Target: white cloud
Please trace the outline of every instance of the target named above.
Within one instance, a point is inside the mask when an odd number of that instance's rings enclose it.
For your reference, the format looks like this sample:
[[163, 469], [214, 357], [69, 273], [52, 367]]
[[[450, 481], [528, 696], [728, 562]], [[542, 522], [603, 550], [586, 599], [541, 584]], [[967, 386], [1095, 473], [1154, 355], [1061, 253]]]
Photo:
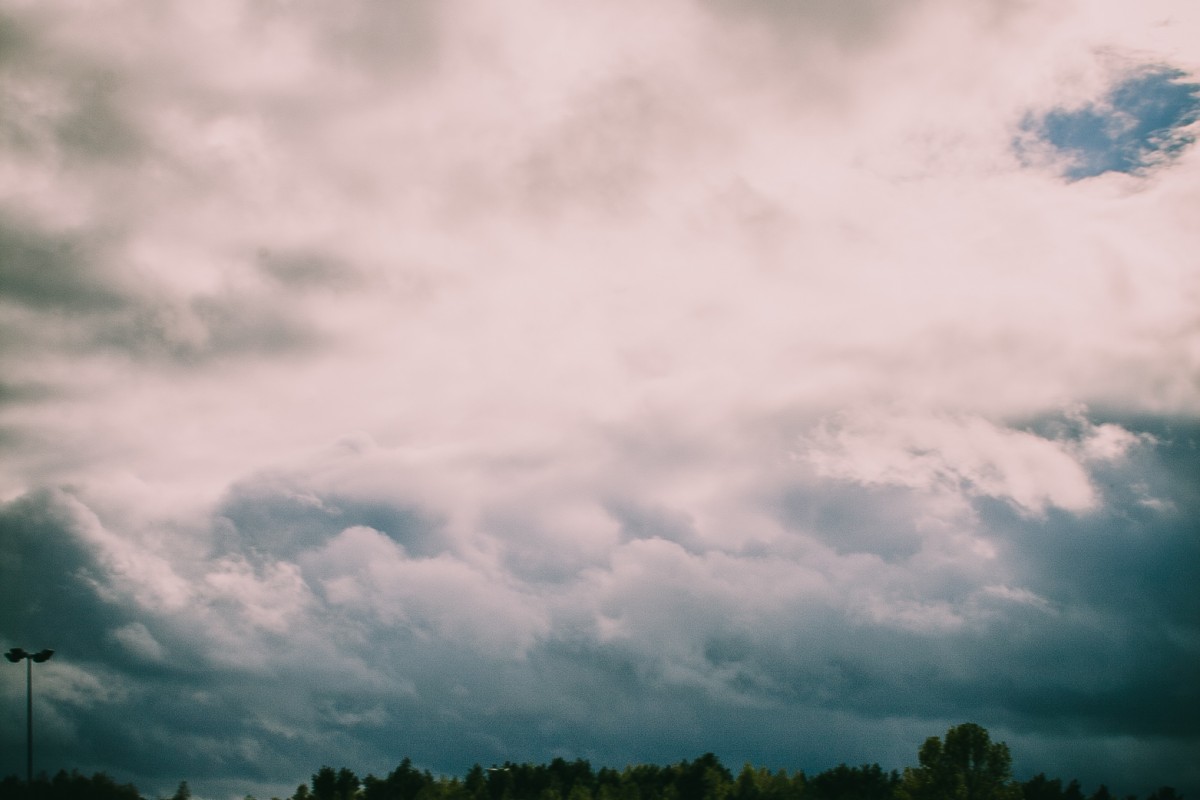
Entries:
[[477, 568], [449, 555], [425, 559], [409, 559], [401, 548], [380, 532], [362, 526], [346, 529], [320, 550], [304, 555], [304, 565], [318, 578], [328, 603], [369, 612], [386, 626], [400, 626], [413, 631], [420, 637], [431, 637], [461, 643], [490, 655], [520, 659], [548, 628], [544, 613], [533, 598], [498, 571]]
[[[371, 278], [362, 290], [288, 298], [289, 307], [334, 343], [328, 353], [183, 379], [132, 364], [62, 375], [47, 361], [33, 373], [84, 393], [87, 403], [63, 400], [22, 423], [79, 443], [98, 440], [132, 456], [132, 472], [168, 491], [177, 480], [218, 492], [228, 479], [360, 427], [392, 440], [481, 444], [508, 436], [558, 438], [579, 423], [628, 419], [647, 405], [707, 426], [781, 407], [822, 407], [885, 393], [924, 403], [1026, 413], [1077, 398], [1188, 407], [1186, 303], [1196, 281], [1187, 268], [1188, 228], [1159, 221], [1163, 202], [1096, 187], [1064, 187], [1018, 169], [1004, 154], [1021, 111], [1063, 90], [1048, 79], [1077, 18], [1063, 11], [997, 14], [934, 3], [905, 10], [907, 24], [850, 60], [838, 101], [800, 103], [793, 94], [809, 74], [777, 51], [751, 52], [757, 40], [679, 2], [632, 26], [623, 10], [592, 10], [586, 22], [551, 11], [490, 17], [454, 7], [438, 13], [436, 70], [393, 87], [372, 80], [344, 95], [342, 65], [327, 71], [319, 24], [297, 9], [276, 11], [262, 24], [229, 9], [159, 19], [186, 41], [221, 40], [224, 56], [211, 76], [183, 62], [201, 52], [157, 45], [136, 51], [125, 75], [204, 82], [164, 102], [159, 88], [134, 83], [127, 102], [148, 113], [155, 150], [121, 190], [87, 179], [95, 200], [77, 224], [104, 226], [112, 213], [129, 213], [111, 256], [135, 274], [167, 343], [189, 349], [211, 346], [219, 323], [198, 317], [193, 300], [226, 296], [275, 304], [255, 262], [259, 248], [315, 248], [335, 255]], [[1188, 166], [1141, 191], [1162, 194], [1185, 184]], [[286, 69], [260, 62], [263, 43], [276, 45]], [[772, 79], [735, 68], [769, 58]], [[63, 30], [61, 47], [104, 48]], [[257, 76], [235, 90], [223, 70]], [[77, 196], [79, 187], [65, 175], [56, 196]], [[1139, 389], [1149, 381], [1164, 386], [1157, 402]], [[335, 403], [319, 387], [345, 387]]]
[[1120, 461], [1136, 444], [1154, 440], [1147, 435], [1138, 436], [1117, 425], [1107, 423], [1094, 426], [1079, 446], [1082, 457], [1089, 461], [1109, 462]]
[[801, 456], [811, 462], [823, 476], [866, 484], [905, 486], [935, 495], [970, 497], [984, 496], [1004, 499], [1028, 514], [1042, 514], [1051, 506], [1078, 513], [1094, 510], [1101, 500], [1085, 468], [1089, 460], [1112, 460], [1122, 454], [1138, 437], [1113, 424], [1088, 427], [1080, 444], [1048, 438], [1026, 431], [1006, 427], [976, 416], [894, 414], [876, 411], [826, 423], [803, 447]]
[[269, 563], [259, 571], [240, 558], [227, 558], [215, 563], [204, 577], [204, 586], [199, 592], [207, 603], [232, 603], [240, 608], [240, 617], [255, 628], [282, 634], [301, 624], [312, 601], [311, 595], [296, 566], [285, 562]]
[[163, 662], [165, 658], [165, 650], [143, 623], [133, 622], [110, 631], [110, 636], [135, 657], [150, 662]]

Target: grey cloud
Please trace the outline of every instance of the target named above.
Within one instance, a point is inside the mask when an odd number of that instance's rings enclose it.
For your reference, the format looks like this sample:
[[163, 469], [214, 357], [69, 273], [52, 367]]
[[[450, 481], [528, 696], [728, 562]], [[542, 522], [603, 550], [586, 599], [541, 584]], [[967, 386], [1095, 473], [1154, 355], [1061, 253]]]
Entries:
[[86, 346], [116, 349], [139, 359], [158, 360], [190, 365], [228, 358], [275, 356], [312, 350], [321, 346], [324, 338], [314, 324], [271, 296], [224, 292], [193, 297], [181, 305], [168, 301], [144, 300], [130, 313], [111, 317], [95, 327]]
[[1011, 663], [1000, 656], [1031, 665], [1056, 664], [1048, 675], [1044, 668], [1014, 673], [1008, 708], [1026, 721], [1037, 718], [1052, 728], [1069, 720], [1077, 727], [1107, 735], [1200, 736], [1195, 721], [1200, 710], [1200, 693], [1185, 675], [1200, 659], [1197, 642], [1200, 609], [1193, 586], [1195, 573], [1200, 567], [1200, 548], [1194, 536], [1194, 519], [1199, 511], [1195, 489], [1200, 477], [1194, 456], [1200, 433], [1192, 422], [1121, 421], [1134, 430], [1155, 431], [1155, 444], [1136, 449], [1128, 459], [1101, 469], [1098, 478], [1106, 493], [1104, 508], [1086, 515], [1051, 514], [1043, 521], [1020, 520], [999, 504], [983, 501], [978, 504], [984, 525], [1004, 547], [1004, 558], [1025, 587], [1046, 601], [1049, 612], [1027, 626], [1008, 624], [999, 639], [1007, 645], [996, 662], [981, 660], [979, 666]]
[[[182, 304], [102, 287], [92, 292], [86, 277], [73, 286], [48, 286], [44, 297], [64, 303], [78, 303], [81, 311], [69, 317], [52, 308], [8, 324], [13, 339], [26, 353], [42, 349], [58, 349], [83, 357], [117, 351], [134, 361], [195, 366], [223, 359], [286, 355], [320, 348], [326, 339], [316, 327], [268, 297], [247, 297], [230, 294], [196, 297]], [[79, 268], [75, 274], [86, 274], [86, 268]], [[31, 289], [41, 290], [35, 282]]]
[[813, 0], [809, 2], [790, 2], [786, 0], [752, 0], [748, 2], [733, 0], [700, 0], [703, 4], [728, 17], [747, 19], [761, 23], [780, 33], [789, 40], [829, 36], [845, 46], [859, 46], [870, 43], [885, 35], [898, 16], [918, 6], [917, 2], [889, 2], [885, 0], [851, 0], [845, 3], [834, 0]]
[[[73, 167], [100, 164], [128, 166], [149, 147], [131, 110], [127, 78], [116, 59], [104, 62], [74, 51], [67, 51], [50, 41], [34, 15], [34, 19], [5, 18], [0, 21], [0, 73], [9, 79], [0, 90], [4, 102], [0, 117], [0, 131], [17, 155], [45, 159], [48, 167], [62, 156]], [[30, 98], [39, 96], [50, 102], [37, 102]]]
[[42, 647], [36, 641], [48, 640], [70, 630], [74, 640], [69, 649], [95, 656], [104, 645], [103, 631], [122, 618], [121, 614], [98, 598], [92, 582], [103, 578], [104, 570], [94, 553], [74, 532], [78, 525], [77, 510], [66, 496], [54, 491], [44, 490], [25, 495], [0, 506], [0, 570], [0, 636], [11, 642], [27, 642], [29, 647]]
[[81, 80], [73, 88], [75, 99], [72, 109], [57, 122], [56, 131], [60, 143], [69, 150], [86, 158], [108, 162], [129, 162], [144, 152], [147, 144], [137, 126], [124, 109], [120, 95], [120, 88], [114, 75], [109, 71]]
[[32, 404], [49, 398], [55, 394], [53, 389], [41, 383], [27, 382], [13, 383], [15, 382], [0, 381], [0, 406], [15, 404]]
[[[562, 118], [538, 133], [528, 154], [515, 165], [515, 179], [522, 188], [528, 205], [538, 213], [555, 216], [567, 211], [629, 212], [636, 207], [662, 159], [688, 156], [687, 147], [680, 148], [679, 141], [693, 141], [703, 136], [703, 128], [685, 107], [686, 94], [682, 87], [669, 88], [658, 84], [653, 76], [621, 76], [601, 80], [576, 96]], [[688, 139], [675, 135], [687, 130]]]
[[[687, 534], [689, 509], [667, 510], [639, 494], [609, 509], [627, 530], [605, 560], [545, 581], [532, 563], [508, 564], [503, 574], [468, 566], [429, 521], [433, 517], [378, 490], [357, 496], [327, 484], [324, 466], [286, 476], [257, 475], [232, 488], [216, 515], [214, 560], [195, 566], [194, 586], [217, 586], [208, 576], [231, 575], [250, 582], [175, 611], [136, 611], [128, 591], [71, 532], [71, 517], [51, 495], [27, 497], [4, 508], [5, 524], [20, 533], [12, 561], [37, 543], [59, 543], [27, 572], [89, 577], [70, 592], [48, 590], [45, 601], [71, 605], [72, 619], [96, 629], [85, 649], [70, 625], [63, 650], [122, 691], [93, 710], [58, 700], [57, 709], [78, 734], [49, 743], [46, 756], [99, 764], [168, 791], [180, 779], [212, 787], [234, 775], [287, 792], [317, 765], [334, 759], [363, 771], [390, 769], [404, 754], [438, 771], [461, 772], [469, 763], [582, 755], [600, 763], [678, 759], [711, 749], [726, 758], [818, 770], [856, 755], [902, 767], [921, 738], [962, 717], [1028, 737], [1073, 736], [1101, 750], [1106, 737], [1154, 737], [1173, 744], [1196, 739], [1197, 695], [1187, 677], [1196, 618], [1189, 591], [1198, 558], [1185, 521], [1194, 515], [1194, 425], [1121, 422], [1129, 430], [1154, 432], [1124, 460], [1106, 464], [1105, 510], [1031, 518], [998, 499], [974, 497], [979, 531], [1000, 549], [991, 577], [921, 564], [929, 533], [918, 534], [919, 508], [905, 492], [826, 481], [758, 499], [796, 541], [769, 554], [721, 549]], [[520, 658], [442, 626], [462, 614], [502, 619], [513, 592], [545, 609], [551, 625], [528, 643]], [[298, 565], [311, 597], [283, 631], [254, 627], [239, 592], [271, 593], [270, 570]], [[944, 626], [912, 627], [862, 615], [860, 602], [875, 594], [887, 603], [945, 604], [960, 620]], [[390, 550], [394, 565], [353, 547], [384, 541], [365, 527], [359, 540], [341, 535], [356, 524], [386, 532], [405, 548]], [[437, 591], [417, 597], [406, 583], [430, 565], [446, 568]], [[498, 529], [486, 521], [476, 545], [543, 535], [520, 526]], [[325, 590], [340, 579], [375, 596], [371, 603], [345, 602]], [[902, 543], [872, 547], [867, 531], [884, 526]], [[901, 751], [881, 730], [902, 727], [908, 737]], [[849, 517], [822, 506], [822, 489], [833, 506], [862, 506]], [[404, 607], [435, 595], [447, 600], [438, 609]], [[1015, 750], [1018, 770], [1041, 761]], [[33, 620], [27, 598], [9, 598]], [[251, 570], [229, 572], [244, 555]], [[455, 588], [465, 574], [477, 583]]]
[[[0, 141], [19, 152], [36, 149], [48, 135], [27, 101], [6, 85], [0, 87], [0, 99], [4, 100], [0, 107]], [[0, 75], [7, 76], [25, 72], [29, 61], [36, 59], [40, 49], [40, 43], [33, 27], [25, 21], [7, 13], [0, 13]]]
[[[127, 654], [124, 648], [115, 647], [111, 632], [133, 625], [146, 627], [131, 617], [133, 603], [122, 597], [101, 557], [78, 535], [84, 509], [68, 496], [56, 491], [39, 491], [5, 504], [0, 513], [0, 634], [5, 643], [34, 647], [48, 646], [57, 650], [57, 657], [38, 671], [39, 763], [108, 770], [163, 757], [174, 768], [180, 767], [179, 753], [162, 751], [162, 742], [147, 741], [153, 734], [152, 712], [162, 698], [179, 697], [179, 692], [163, 685], [164, 667]], [[0, 768], [6, 773], [19, 771], [8, 755], [22, 751], [9, 727], [3, 731], [5, 760]]]
[[361, 283], [361, 276], [352, 267], [335, 257], [324, 253], [299, 250], [276, 251], [264, 247], [258, 254], [258, 265], [268, 275], [286, 287], [299, 290], [328, 288], [333, 289], [344, 289], [353, 287]]
[[638, 498], [623, 498], [610, 501], [605, 504], [607, 510], [620, 523], [622, 534], [628, 539], [638, 539], [661, 538], [675, 543], [692, 552], [703, 552], [704, 546], [694, 530], [694, 522], [687, 513], [642, 501]]
[[427, 0], [403, 0], [399, 3], [380, 0], [356, 0], [340, 5], [336, 11], [315, 0], [302, 0], [296, 3], [263, 5], [253, 12], [264, 20], [289, 18], [300, 20], [311, 26], [311, 34], [335, 67], [353, 66], [392, 79], [424, 72], [434, 65], [439, 54], [439, 45], [441, 4]]
[[112, 630], [110, 636], [134, 656], [150, 662], [157, 662], [163, 660], [164, 654], [162, 646], [144, 624], [139, 622], [134, 622]]
[[919, 496], [910, 490], [888, 487], [865, 491], [860, 487], [799, 483], [782, 489], [771, 503], [781, 523], [790, 529], [814, 536], [840, 554], [871, 553], [890, 561], [903, 561], [919, 552], [922, 536], [919, 526]]
[[1190, 575], [1200, 564], [1200, 546], [1190, 532], [1200, 504], [1195, 488], [1200, 482], [1200, 463], [1195, 456], [1200, 443], [1200, 429], [1187, 419], [1117, 419], [1123, 426], [1154, 436], [1117, 462], [1093, 466], [1094, 477], [1104, 494], [1103, 507], [1087, 515], [1054, 514], [1042, 522], [1014, 519], [1009, 511], [988, 502], [979, 503], [987, 527], [1005, 538], [1012, 547], [1008, 555], [1034, 591], [1067, 603], [1082, 601], [1123, 617], [1136, 613], [1139, 624], [1182, 623], [1200, 618], [1200, 600], [1189, 589]]
[[[244, 781], [302, 774], [307, 767], [292, 759], [300, 751], [307, 762], [318, 763], [329, 756], [323, 727], [335, 723], [310, 710], [355, 703], [355, 668], [348, 669], [334, 648], [347, 642], [314, 616], [315, 636], [294, 638], [263, 671], [260, 648], [281, 644], [235, 633], [237, 608], [212, 600], [184, 609], [142, 608], [125, 577], [114, 572], [109, 560], [80, 535], [88, 511], [76, 500], [60, 492], [42, 490], [0, 507], [0, 638], [9, 644], [55, 647], [58, 656], [38, 672], [39, 764], [110, 772], [136, 781], [144, 792], [168, 791], [181, 779], [239, 774]], [[0, 733], [5, 755], [0, 770], [17, 773], [18, 733], [9, 726]], [[297, 707], [297, 690], [308, 698]]]
[[27, 38], [19, 24], [9, 14], [0, 14], [0, 58], [8, 58], [13, 52], [22, 48]]
[[263, 475], [237, 483], [231, 487], [216, 512], [216, 543], [219, 553], [250, 549], [276, 557], [294, 558], [301, 552], [319, 547], [346, 528], [364, 526], [383, 533], [416, 557], [432, 556], [444, 551], [446, 544], [440, 537], [441, 522], [433, 511], [415, 506], [408, 506], [382, 498], [352, 497], [299, 476]]
[[566, 584], [578, 578], [580, 571], [596, 564], [599, 556], [585, 552], [568, 541], [563, 541], [563, 531], [556, 526], [551, 526], [535, 514], [511, 508], [490, 510], [481, 521], [481, 528], [502, 554], [504, 566], [518, 579], [531, 585]]
[[0, 636], [9, 641], [45, 641], [72, 662], [119, 670], [132, 669], [159, 671], [162, 659], [149, 659], [120, 645], [121, 631], [134, 631], [155, 641], [168, 654], [198, 664], [197, 646], [186, 631], [163, 628], [152, 610], [145, 614], [114, 572], [110, 560], [83, 532], [89, 526], [98, 524], [80, 501], [64, 491], [44, 489], [28, 493], [0, 507], [0, 597], [3, 601]]
[[379, 0], [362, 0], [339, 9], [335, 17], [337, 21], [328, 31], [329, 41], [336, 51], [362, 60], [368, 65], [378, 69], [396, 66], [408, 66], [429, 61], [436, 52], [437, 16], [437, 3], [426, 0], [407, 0], [401, 3], [390, 3]]
[[111, 313], [123, 309], [128, 304], [128, 299], [97, 274], [96, 262], [100, 253], [99, 245], [85, 234], [46, 232], [31, 224], [19, 221], [10, 214], [0, 214], [0, 297], [35, 311], [68, 311], [73, 313], [98, 314]]
[[113, 348], [138, 359], [163, 360], [192, 364], [220, 358], [283, 354], [318, 347], [323, 338], [314, 325], [268, 294], [247, 295], [230, 292], [196, 296], [179, 307], [177, 303], [128, 286], [111, 274], [110, 262], [117, 257], [113, 243], [95, 232], [48, 232], [8, 215], [0, 215], [0, 298], [21, 310], [3, 321], [9, 350], [18, 345], [22, 350], [56, 347], [84, 353]]

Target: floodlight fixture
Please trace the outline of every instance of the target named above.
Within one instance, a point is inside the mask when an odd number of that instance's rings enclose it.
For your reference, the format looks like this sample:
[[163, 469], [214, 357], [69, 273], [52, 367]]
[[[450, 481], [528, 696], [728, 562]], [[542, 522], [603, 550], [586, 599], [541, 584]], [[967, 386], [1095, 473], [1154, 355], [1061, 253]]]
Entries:
[[33, 721], [32, 688], [32, 663], [45, 663], [52, 657], [55, 651], [51, 649], [44, 649], [36, 653], [27, 652], [22, 648], [13, 648], [4, 654], [11, 663], [18, 663], [25, 659], [27, 667], [27, 788], [32, 793], [33, 761]]

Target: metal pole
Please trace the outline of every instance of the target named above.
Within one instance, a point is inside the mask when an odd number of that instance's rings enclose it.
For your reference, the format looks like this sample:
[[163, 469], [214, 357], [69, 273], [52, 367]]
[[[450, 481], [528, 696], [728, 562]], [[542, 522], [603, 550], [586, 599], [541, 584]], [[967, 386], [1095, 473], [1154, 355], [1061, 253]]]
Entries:
[[27, 668], [27, 788], [30, 798], [33, 794], [33, 713], [32, 690], [32, 665], [34, 661], [41, 663], [49, 660], [55, 654], [53, 649], [44, 649], [37, 653], [30, 653], [21, 648], [14, 647], [3, 655], [11, 662], [16, 664], [25, 659]]
[[27, 671], [27, 782], [30, 792], [32, 792], [33, 764], [33, 732], [32, 711], [33, 707], [32, 702], [32, 657], [26, 657]]

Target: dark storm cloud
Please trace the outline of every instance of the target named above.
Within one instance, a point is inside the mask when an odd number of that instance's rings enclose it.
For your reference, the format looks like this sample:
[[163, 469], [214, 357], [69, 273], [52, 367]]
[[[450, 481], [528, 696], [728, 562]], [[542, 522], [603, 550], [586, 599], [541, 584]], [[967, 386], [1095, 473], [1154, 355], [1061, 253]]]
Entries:
[[1200, 564], [1200, 541], [1196, 541], [1194, 523], [1200, 511], [1200, 496], [1194, 488], [1200, 484], [1200, 429], [1190, 419], [1128, 420], [1117, 417], [1117, 421], [1152, 438], [1119, 463], [1097, 466], [1095, 478], [1106, 498], [1102, 509], [1087, 515], [1052, 514], [1041, 520], [1021, 520], [988, 503], [983, 510], [987, 525], [1006, 536], [1018, 568], [1033, 590], [1064, 604], [1082, 603], [1134, 620], [1136, 625], [1180, 624], [1200, 619], [1200, 597], [1190, 590], [1191, 574]]
[[[996, 580], [1012, 586], [960, 593], [949, 582], [947, 598], [957, 608], [978, 607], [981, 624], [929, 634], [906, 635], [880, 630], [874, 647], [845, 660], [867, 679], [848, 682], [838, 696], [856, 707], [854, 685], [867, 690], [865, 714], [883, 713], [887, 707], [914, 715], [962, 713], [1021, 728], [1068, 731], [1097, 737], [1116, 735], [1196, 739], [1200, 694], [1187, 676], [1200, 661], [1200, 608], [1192, 584], [1200, 562], [1200, 545], [1194, 536], [1200, 474], [1195, 455], [1200, 433], [1193, 423], [1116, 420], [1144, 437], [1124, 458], [1094, 464], [1091, 475], [1103, 496], [1097, 509], [1074, 512], [1051, 508], [1036, 516], [1008, 502], [983, 497], [972, 500], [981, 535], [1000, 549]], [[882, 532], [916, 522], [897, 503], [893, 520], [878, 519], [873, 526]], [[872, 506], [871, 491], [863, 491], [857, 501], [844, 497], [841, 506]], [[890, 654], [870, 675], [871, 651]], [[1066, 433], [1059, 419], [1040, 422], [1042, 429]], [[836, 643], [820, 649], [838, 654]]]
[[196, 646], [185, 633], [165, 627], [152, 615], [146, 617], [115, 574], [111, 560], [88, 532], [101, 526], [89, 509], [73, 496], [60, 490], [39, 490], [0, 506], [0, 566], [3, 570], [0, 592], [3, 601], [0, 634], [13, 643], [43, 641], [60, 650], [72, 664], [83, 664], [118, 675], [134, 669], [144, 677], [161, 672], [165, 665], [158, 640], [185, 656], [174, 666], [186, 673], [199, 669]]
[[93, 656], [103, 645], [103, 631], [121, 616], [98, 599], [92, 582], [103, 579], [104, 570], [92, 551], [76, 534], [79, 523], [78, 512], [64, 495], [50, 491], [40, 491], [0, 505], [0, 633], [12, 643], [30, 648], [55, 647], [53, 643], [42, 645], [36, 642], [56, 638], [69, 631], [76, 651], [83, 650]]
[[[161, 626], [137, 612], [136, 605], [124, 594], [83, 530], [96, 522], [79, 502], [62, 492], [40, 491], [7, 503], [0, 510], [0, 630], [6, 645], [56, 649], [56, 657], [36, 671], [40, 765], [77, 765], [83, 769], [137, 772], [138, 766], [155, 760], [184, 775], [199, 756], [189, 744], [206, 733], [217, 741], [229, 732], [229, 723], [242, 718], [231, 711], [223, 717], [206, 715], [197, 681], [196, 653], [185, 650], [179, 664], [169, 665], [123, 645], [122, 630], [152, 636], [139, 617], [146, 620], [166, 642]], [[22, 751], [15, 728], [4, 726], [3, 774], [19, 772], [17, 758]], [[164, 730], [164, 720], [174, 720], [174, 730]], [[172, 643], [186, 646], [186, 637]]]
[[[95, 687], [87, 697], [51, 693], [46, 758], [109, 769], [163, 792], [185, 777], [195, 785], [270, 784], [277, 793], [331, 760], [381, 774], [407, 755], [436, 770], [460, 774], [469, 763], [584, 756], [600, 764], [677, 760], [711, 750], [727, 759], [817, 770], [854, 757], [903, 766], [920, 740], [963, 718], [1026, 737], [1150, 737], [1170, 744], [1196, 740], [1197, 694], [1187, 676], [1197, 660], [1196, 606], [1188, 581], [1200, 565], [1189, 522], [1197, 513], [1194, 454], [1200, 432], [1192, 423], [1123, 423], [1143, 435], [1127, 458], [1094, 467], [1106, 503], [1094, 511], [1029, 513], [996, 499], [974, 498], [975, 534], [995, 544], [999, 555], [982, 576], [969, 564], [925, 564], [942, 535], [928, 530], [910, 492], [826, 480], [761, 499], [763, 511], [781, 515], [790, 532], [768, 552], [741, 551], [699, 534], [687, 503], [671, 511], [644, 501], [605, 506], [622, 527], [620, 547], [574, 573], [501, 559], [507, 573], [472, 567], [426, 512], [394, 499], [331, 488], [344, 480], [318, 464], [310, 474], [253, 476], [229, 491], [214, 522], [215, 557], [192, 566], [192, 599], [150, 609], [86, 529], [101, 524], [67, 494], [32, 494], [3, 507], [5, 637], [43, 635], [53, 617], [58, 669], [82, 670]], [[895, 611], [909, 605], [911, 617], [863, 613], [875, 593]], [[545, 609], [550, 625], [523, 633], [530, 606]], [[486, 521], [487, 533], [516, 546], [523, 528], [498, 529]], [[1129, 782], [1176, 779], [1140, 772], [1124, 761]], [[878, 529], [884, 545], [872, 547], [863, 529]], [[1014, 747], [1018, 773], [1032, 761]], [[525, 642], [519, 656], [505, 642]]]
[[1104, 508], [1087, 516], [1051, 513], [1043, 520], [1020, 519], [998, 504], [981, 503], [984, 524], [1004, 543], [1006, 558], [1030, 590], [1046, 600], [1050, 612], [1037, 630], [1004, 637], [1019, 648], [1013, 656], [1061, 665], [1053, 679], [1043, 674], [1040, 683], [1032, 680], [1012, 697], [1023, 716], [1073, 722], [1092, 732], [1194, 738], [1200, 736], [1200, 691], [1188, 676], [1200, 662], [1200, 599], [1194, 589], [1194, 576], [1200, 568], [1200, 546], [1194, 522], [1200, 514], [1200, 458], [1200, 429], [1191, 420], [1124, 421], [1126, 426], [1153, 435], [1153, 444], [1136, 449], [1125, 463], [1100, 468], [1096, 477], [1106, 496]]
[[[254, 668], [256, 637], [230, 642], [208, 627], [205, 615], [190, 616], [164, 606], [146, 608], [91, 534], [101, 525], [79, 501], [61, 492], [39, 491], [0, 507], [0, 629], [6, 645], [55, 648], [57, 657], [38, 670], [39, 764], [101, 770], [135, 780], [147, 794], [163, 793], [188, 775], [200, 780], [234, 774], [250, 781], [305, 774], [295, 759], [298, 752], [314, 765], [327, 757], [328, 727], [343, 727], [357, 700], [344, 694], [346, 671], [319, 642], [302, 646], [265, 676], [260, 665]], [[4, 774], [18, 773], [19, 730], [3, 727]], [[219, 599], [205, 601], [209, 612], [236, 624], [237, 604]], [[299, 742], [287, 723], [290, 708], [306, 738]], [[302, 705], [294, 705], [297, 690], [306, 696]]]

